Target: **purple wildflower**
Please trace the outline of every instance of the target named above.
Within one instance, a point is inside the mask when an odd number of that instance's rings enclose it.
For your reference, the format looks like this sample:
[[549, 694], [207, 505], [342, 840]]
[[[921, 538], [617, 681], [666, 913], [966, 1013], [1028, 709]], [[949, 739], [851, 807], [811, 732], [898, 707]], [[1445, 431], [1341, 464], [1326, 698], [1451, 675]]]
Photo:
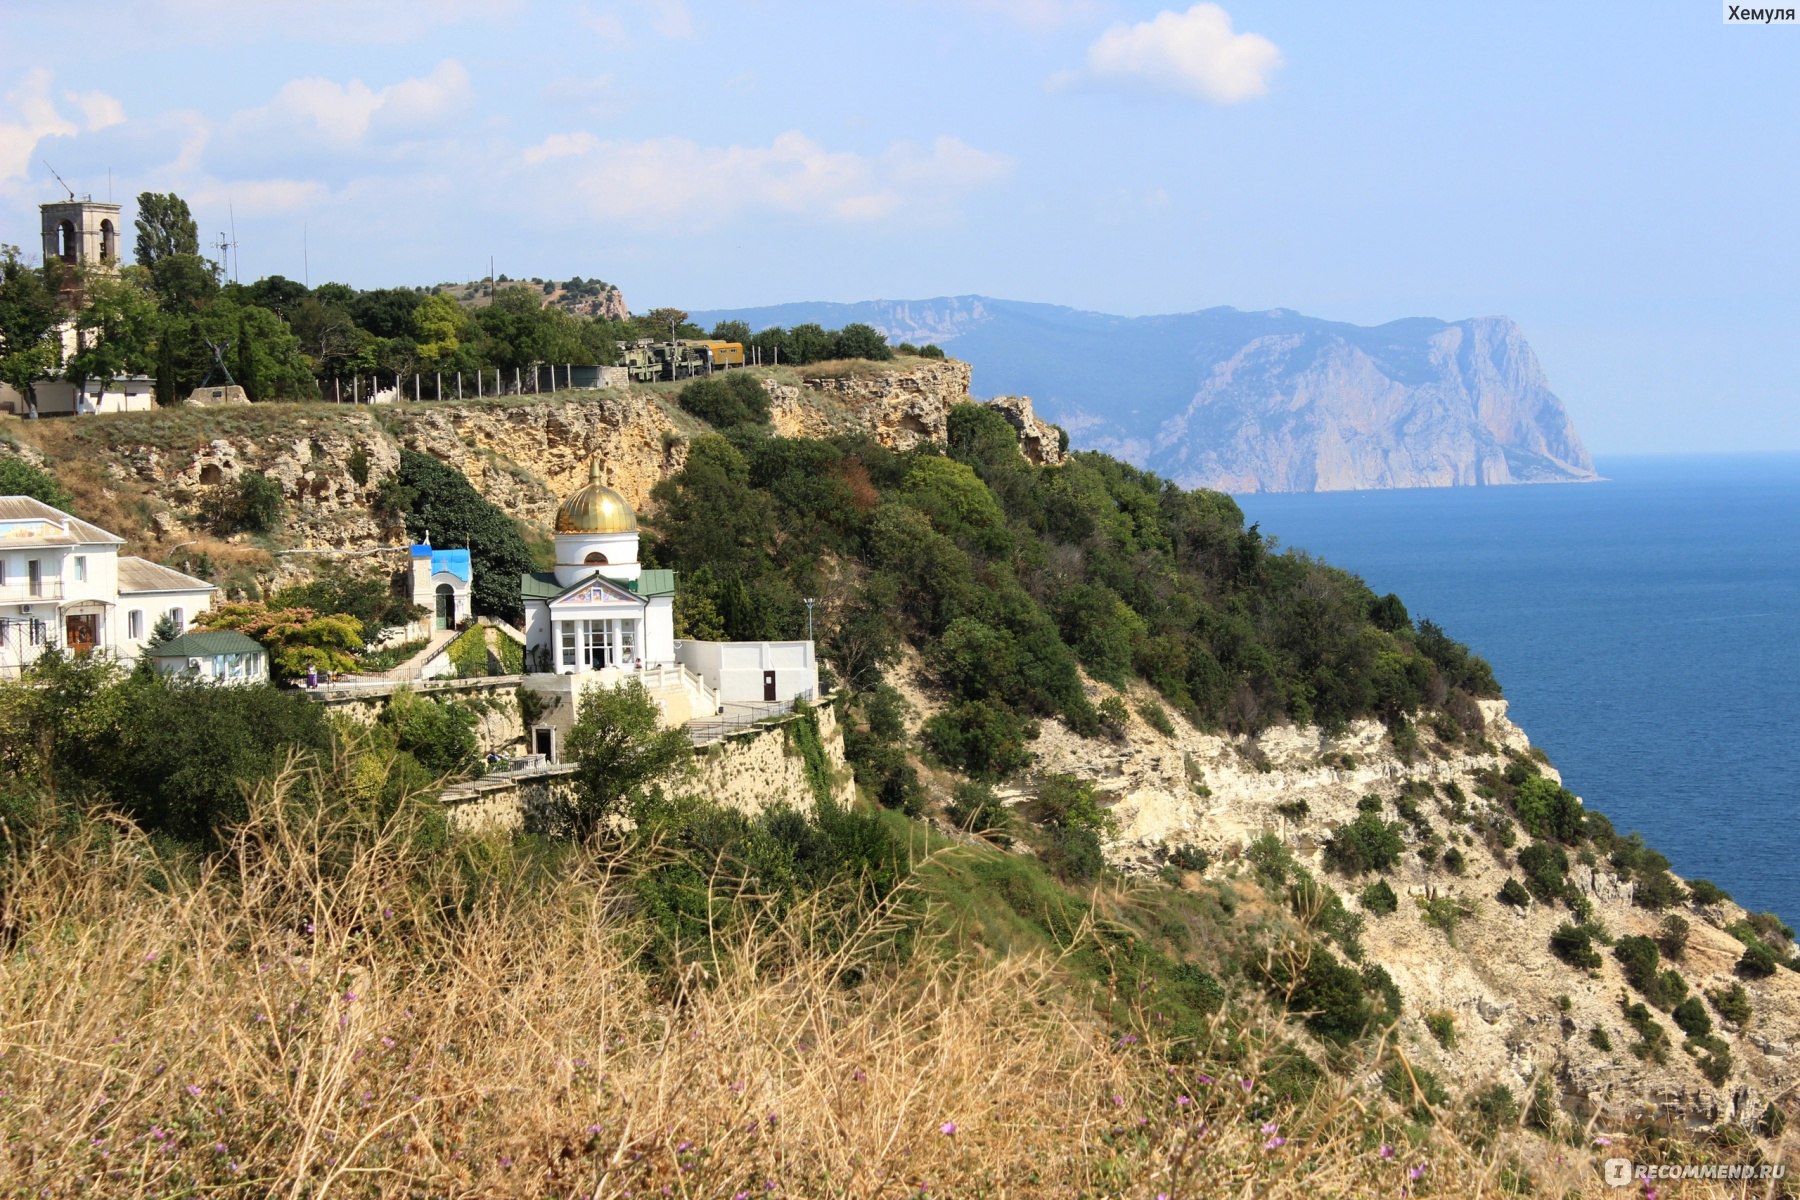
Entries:
[[947, 1136], [951, 1136], [956, 1134], [958, 1130], [957, 1124], [953, 1121], [946, 1121], [940, 1127], [940, 1133]]

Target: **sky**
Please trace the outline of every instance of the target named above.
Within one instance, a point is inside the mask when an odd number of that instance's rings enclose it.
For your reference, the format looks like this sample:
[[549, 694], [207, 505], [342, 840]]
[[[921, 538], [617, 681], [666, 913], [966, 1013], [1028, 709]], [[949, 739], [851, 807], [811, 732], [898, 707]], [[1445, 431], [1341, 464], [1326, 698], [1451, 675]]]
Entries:
[[1726, 26], [1718, 0], [1510, 0], [1506, 4], [1262, 2], [1162, 6], [1118, 0], [840, 0], [833, 4], [690, 0], [136, 0], [131, 5], [0, 0], [0, 239], [38, 252], [38, 205], [63, 196], [51, 167], [79, 193], [126, 204], [146, 190], [187, 198], [208, 242], [236, 238], [235, 273], [376, 286], [431, 284], [486, 275], [601, 278], [619, 285], [633, 311], [981, 294], [1132, 315], [1235, 305], [1373, 324], [1409, 316], [1508, 315], [1520, 323], [1592, 451], [1604, 454], [1800, 449], [1800, 218], [1800, 25]]

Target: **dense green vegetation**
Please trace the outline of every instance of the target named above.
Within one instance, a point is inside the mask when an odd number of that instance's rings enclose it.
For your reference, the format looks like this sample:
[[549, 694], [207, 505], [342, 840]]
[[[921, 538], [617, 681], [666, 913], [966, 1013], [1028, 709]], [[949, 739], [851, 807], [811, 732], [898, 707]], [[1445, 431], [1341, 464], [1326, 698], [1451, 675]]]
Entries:
[[649, 555], [684, 572], [684, 624], [706, 619], [731, 638], [793, 637], [804, 627], [804, 595], [822, 595], [820, 642], [837, 675], [862, 691], [874, 686], [905, 640], [920, 648], [948, 700], [947, 713], [927, 726], [927, 743], [941, 761], [973, 774], [998, 778], [1019, 768], [1036, 720], [1055, 717], [1088, 736], [1102, 732], [1101, 714], [1085, 693], [1079, 671], [1116, 686], [1137, 675], [1157, 687], [1169, 706], [1197, 725], [1250, 733], [1286, 719], [1334, 727], [1371, 714], [1398, 724], [1423, 709], [1450, 713], [1449, 736], [1480, 737], [1479, 716], [1469, 698], [1498, 694], [1489, 668], [1427, 621], [1415, 626], [1398, 603], [1375, 595], [1356, 578], [1295, 552], [1277, 552], [1226, 495], [1183, 490], [1103, 455], [1077, 454], [1064, 467], [1033, 467], [1018, 453], [1016, 432], [1000, 414], [973, 404], [952, 411], [948, 454], [930, 446], [898, 455], [863, 439], [779, 439], [750, 421], [694, 440], [685, 469], [657, 487], [659, 511]]
[[475, 611], [517, 622], [523, 615], [518, 579], [535, 565], [517, 525], [501, 509], [484, 499], [458, 470], [417, 451], [403, 448], [398, 472], [381, 484], [379, 504], [403, 515], [408, 535], [416, 539], [435, 538], [438, 545], [469, 547], [473, 570], [472, 600]]

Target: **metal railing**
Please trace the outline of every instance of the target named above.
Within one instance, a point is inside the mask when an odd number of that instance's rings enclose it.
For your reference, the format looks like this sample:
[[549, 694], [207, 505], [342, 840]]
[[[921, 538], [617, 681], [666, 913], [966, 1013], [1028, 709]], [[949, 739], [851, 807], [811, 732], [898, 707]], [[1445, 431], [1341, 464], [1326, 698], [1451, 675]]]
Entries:
[[9, 579], [0, 585], [0, 603], [12, 604], [59, 600], [63, 597], [63, 583], [61, 577], [47, 576], [41, 578], [34, 584], [27, 578]]
[[772, 722], [792, 713], [796, 701], [803, 700], [809, 703], [813, 700], [813, 689], [806, 689], [788, 701], [768, 702], [727, 702], [722, 707], [723, 711], [713, 716], [691, 720], [685, 725], [694, 745], [703, 745], [718, 741], [734, 733]]

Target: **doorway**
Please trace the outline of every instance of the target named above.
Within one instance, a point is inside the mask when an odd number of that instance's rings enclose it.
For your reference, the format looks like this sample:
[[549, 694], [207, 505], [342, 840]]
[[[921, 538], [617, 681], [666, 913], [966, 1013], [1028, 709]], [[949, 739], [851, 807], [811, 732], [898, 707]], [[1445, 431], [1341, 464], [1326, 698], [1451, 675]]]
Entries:
[[453, 629], [456, 623], [454, 590], [448, 584], [439, 584], [436, 589], [436, 606], [434, 627], [439, 630]]
[[546, 726], [539, 726], [533, 728], [533, 752], [544, 757], [545, 761], [554, 761], [554, 728]]
[[71, 653], [80, 656], [89, 654], [96, 646], [98, 639], [98, 616], [91, 614], [84, 615], [68, 615], [65, 620], [65, 646]]
[[775, 702], [777, 698], [777, 692], [776, 671], [767, 669], [763, 674], [763, 698], [765, 702]]

